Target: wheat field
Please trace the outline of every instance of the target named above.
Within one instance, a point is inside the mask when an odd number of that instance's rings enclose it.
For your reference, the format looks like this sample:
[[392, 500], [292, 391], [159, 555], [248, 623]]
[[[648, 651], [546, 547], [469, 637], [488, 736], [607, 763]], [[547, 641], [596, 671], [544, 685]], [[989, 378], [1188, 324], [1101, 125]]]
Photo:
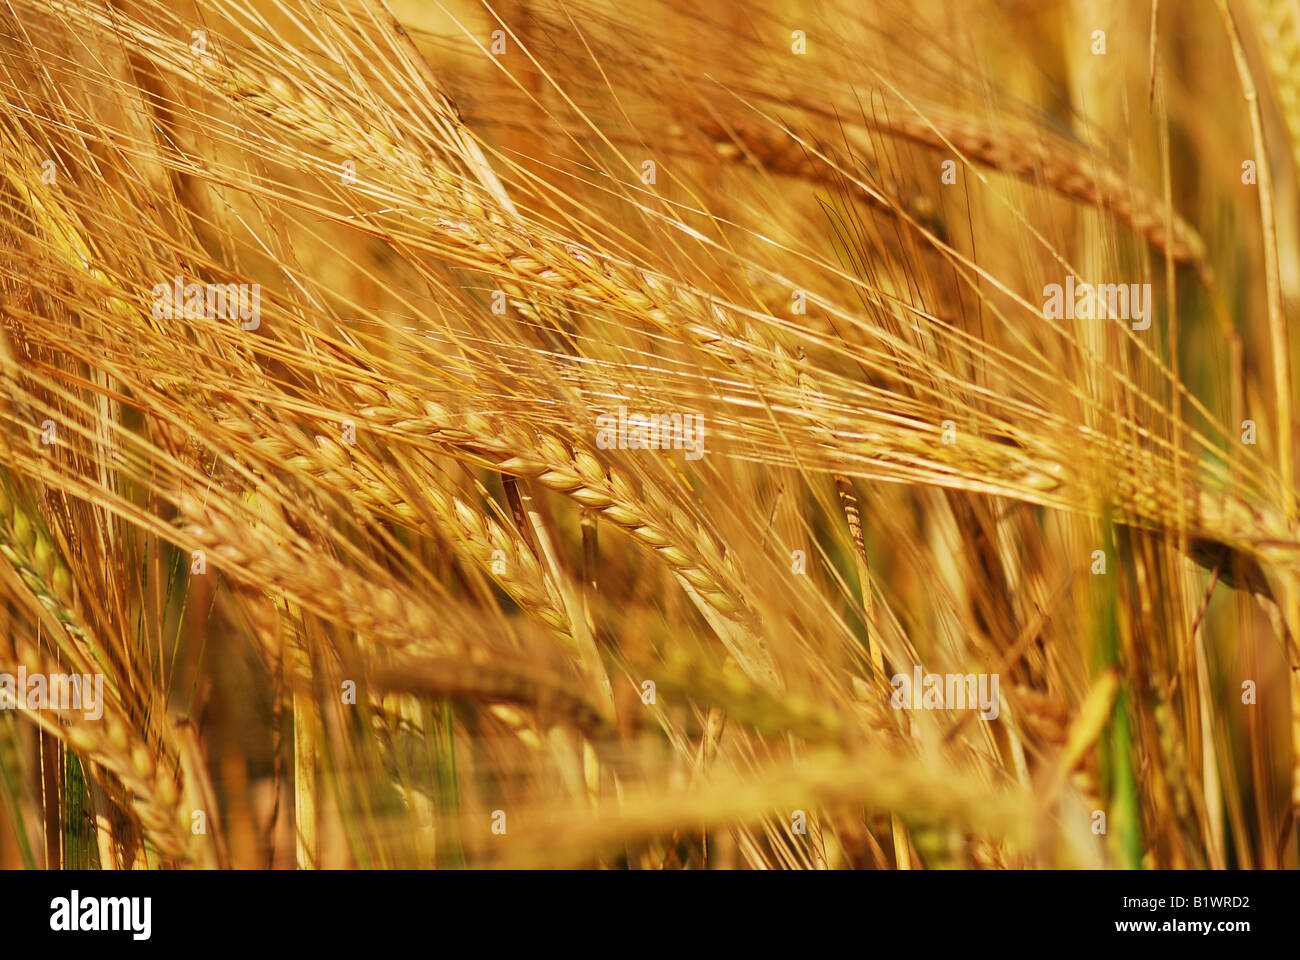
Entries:
[[1075, 1], [555, 0], [2, 0], [0, 31], [0, 865], [18, 868], [1295, 869], [1300, 776], [1300, 542], [1291, 322], [1300, 304], [1300, 0]]

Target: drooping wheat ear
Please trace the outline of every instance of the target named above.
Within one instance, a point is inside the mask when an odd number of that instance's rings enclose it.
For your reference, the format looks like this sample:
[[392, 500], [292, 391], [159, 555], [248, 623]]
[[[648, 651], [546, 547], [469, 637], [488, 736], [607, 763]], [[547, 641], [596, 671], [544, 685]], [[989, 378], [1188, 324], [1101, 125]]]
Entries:
[[[838, 186], [840, 181], [838, 171], [859, 169], [867, 160], [855, 155], [851, 160], [843, 154], [843, 149], [812, 135], [798, 139], [784, 126], [756, 123], [737, 116], [718, 117], [704, 110], [686, 107], [684, 111], [690, 123], [712, 144], [713, 154], [727, 163], [753, 163], [770, 173], [803, 179], [816, 183]], [[906, 188], [895, 181], [881, 177], [873, 169], [871, 178], [875, 191], [862, 191], [860, 196], [869, 206], [889, 216], [904, 210], [915, 220], [940, 237], [946, 237], [947, 231], [935, 207], [924, 195]]]
[[[554, 589], [544, 575], [533, 554], [519, 534], [456, 495], [444, 475], [428, 458], [419, 458], [427, 470], [422, 476], [427, 485], [418, 494], [433, 508], [442, 528], [459, 552], [490, 576], [520, 607], [540, 619], [572, 644], [572, 626]], [[314, 449], [296, 446], [280, 438], [263, 437], [253, 442], [253, 447], [283, 460], [286, 466], [304, 470], [326, 487], [360, 501], [370, 509], [423, 533], [431, 532], [425, 513], [416, 508], [402, 483], [365, 458], [354, 458], [342, 442], [317, 434]]]
[[317, 434], [315, 448], [309, 451], [278, 436], [264, 436], [251, 442], [252, 447], [308, 472], [339, 492], [367, 503], [380, 512], [426, 534], [432, 532], [428, 518], [450, 540], [457, 552], [489, 575], [522, 609], [542, 620], [563, 642], [599, 687], [609, 688], [592, 638], [576, 631], [556, 586], [543, 570], [536, 555], [520, 534], [460, 497], [442, 468], [424, 451], [411, 451], [414, 471], [399, 468], [391, 457], [382, 463], [362, 454], [354, 456], [343, 442]]
[[[907, 103], [891, 87], [886, 106], [875, 102], [865, 111], [857, 91], [846, 86], [827, 97], [816, 100], [791, 92], [781, 76], [766, 74], [758, 84], [752, 75], [728, 74], [724, 63], [716, 74], [697, 65], [721, 86], [752, 103], [760, 100], [771, 104], [785, 116], [793, 108], [827, 120], [866, 157], [878, 153], [865, 136], [868, 129], [946, 152], [955, 151], [973, 162], [1041, 184], [1063, 196], [1105, 209], [1162, 253], [1167, 250], [1176, 263], [1200, 263], [1205, 257], [1205, 246], [1196, 229], [1175, 213], [1170, 219], [1163, 199], [1135, 182], [1107, 160], [1080, 146], [1042, 129], [992, 124], [973, 115]], [[750, 122], [724, 98], [702, 106], [697, 90], [683, 83], [672, 102], [706, 135], [730, 147], [719, 154], [729, 160], [738, 146], [780, 173], [807, 172], [802, 145], [780, 131], [785, 124], [767, 116], [761, 125]], [[640, 56], [625, 54], [624, 45], [581, 37], [572, 41], [599, 50], [599, 58], [634, 75], [659, 66], [659, 59], [643, 47]], [[547, 20], [548, 29], [563, 36], [572, 26], [558, 18]], [[809, 137], [806, 141], [828, 158], [838, 151], [825, 149], [824, 138]], [[659, 89], [665, 81], [661, 74], [646, 72], [642, 79]]]
[[378, 690], [387, 693], [399, 692], [437, 698], [461, 698], [483, 703], [508, 703], [528, 708], [543, 722], [569, 721], [577, 726], [590, 741], [612, 737], [611, 718], [602, 713], [601, 707], [575, 682], [533, 662], [512, 660], [498, 652], [491, 657], [467, 658], [425, 657], [402, 653], [393, 653], [368, 667], [369, 682]]
[[256, 588], [271, 583], [305, 608], [398, 648], [419, 639], [431, 641], [438, 629], [434, 611], [405, 588], [380, 585], [310, 549], [288, 530], [274, 531], [232, 519], [217, 502], [205, 504], [189, 491], [178, 491], [170, 497], [182, 515], [183, 526], [174, 538], [191, 548], [198, 547], [224, 563], [220, 568], [235, 580]]
[[620, 472], [603, 464], [592, 452], [577, 444], [569, 445], [552, 435], [521, 429], [506, 419], [475, 412], [458, 417], [437, 401], [418, 401], [393, 388], [385, 392], [366, 384], [351, 385], [363, 406], [361, 412], [378, 430], [399, 431], [398, 437], [433, 440], [470, 456], [473, 461], [509, 475], [535, 480], [548, 488], [567, 495], [657, 554], [708, 607], [740, 629], [738, 660], [765, 675], [774, 675], [771, 658], [761, 638], [759, 617], [740, 592], [738, 572], [704, 527], [690, 523], [689, 518], [666, 520], [678, 513], [650, 487], [639, 494]]
[[[1197, 231], [1178, 214], [1167, 215], [1167, 205], [1158, 197], [1132, 181], [1099, 156], [1084, 153], [1040, 131], [1033, 132], [1009, 128], [993, 128], [974, 117], [949, 115], [926, 108], [923, 116], [910, 106], [897, 105], [869, 116], [867, 121], [882, 132], [938, 150], [955, 152], [967, 160], [1044, 185], [1062, 195], [1105, 210], [1140, 235], [1157, 250], [1168, 253], [1176, 263], [1199, 263], [1205, 259], [1205, 246]], [[834, 118], [824, 107], [808, 101], [799, 101], [804, 109]], [[847, 126], [850, 138], [869, 148], [860, 129]]]
[[353, 388], [367, 406], [361, 411], [375, 426], [400, 429], [405, 436], [423, 436], [468, 452], [493, 469], [509, 475], [533, 479], [592, 510], [659, 555], [719, 612], [738, 623], [755, 623], [756, 613], [728, 582], [734, 574], [716, 544], [702, 527], [689, 532], [677, 528], [681, 522], [652, 520], [650, 508], [617, 470], [602, 463], [592, 452], [578, 445], [568, 446], [556, 436], [522, 430], [505, 419], [475, 412], [459, 418], [444, 406], [432, 400], [420, 402], [394, 389], [384, 392], [363, 384]]

